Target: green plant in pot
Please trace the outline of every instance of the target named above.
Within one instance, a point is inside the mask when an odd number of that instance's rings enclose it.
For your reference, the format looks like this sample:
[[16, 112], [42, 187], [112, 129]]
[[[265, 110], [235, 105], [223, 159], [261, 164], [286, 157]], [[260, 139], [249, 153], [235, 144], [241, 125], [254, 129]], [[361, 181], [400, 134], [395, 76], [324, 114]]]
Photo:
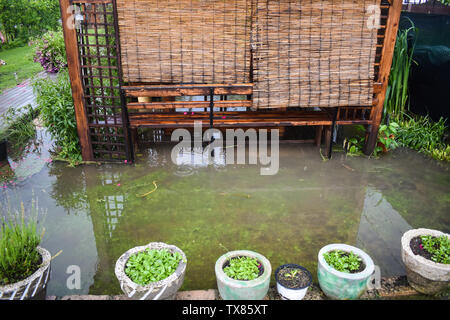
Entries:
[[450, 235], [437, 230], [420, 228], [410, 230], [403, 234], [401, 241], [402, 249], [402, 261], [404, 262], [409, 284], [416, 290], [421, 293], [431, 295], [435, 295], [444, 292], [450, 288]]
[[269, 287], [272, 269], [269, 260], [262, 255], [253, 251], [243, 250], [229, 252], [220, 257], [216, 262], [215, 269], [217, 284], [221, 297], [225, 300], [262, 300], [267, 294]]
[[[3, 218], [0, 223], [0, 300], [21, 300], [35, 298], [41, 295], [45, 288], [49, 278], [51, 257], [50, 253], [45, 249], [39, 246], [42, 239], [43, 233], [38, 230], [36, 218], [32, 216], [27, 222], [25, 219], [25, 210], [22, 204], [20, 213], [10, 214], [8, 211], [9, 219]], [[32, 211], [36, 208], [33, 206]]]
[[321, 289], [329, 298], [342, 300], [357, 299], [367, 290], [367, 286], [374, 272], [374, 264], [371, 258], [364, 252], [358, 248], [343, 244], [331, 244], [324, 247], [319, 251], [318, 258], [318, 278]]
[[154, 242], [147, 245], [133, 248], [124, 253], [116, 262], [115, 273], [122, 290], [130, 299], [139, 300], [174, 300], [177, 292], [183, 283], [186, 270], [187, 259], [183, 251], [176, 246]]

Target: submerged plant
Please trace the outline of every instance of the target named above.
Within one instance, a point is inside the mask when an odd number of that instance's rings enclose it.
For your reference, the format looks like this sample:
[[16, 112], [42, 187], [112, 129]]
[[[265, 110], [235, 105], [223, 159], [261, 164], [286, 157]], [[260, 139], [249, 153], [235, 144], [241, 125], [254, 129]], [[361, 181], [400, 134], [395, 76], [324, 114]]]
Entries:
[[37, 206], [32, 205], [32, 215], [28, 221], [25, 221], [25, 210], [22, 202], [21, 211], [14, 214], [9, 213], [10, 219], [2, 218], [0, 228], [0, 285], [5, 285], [17, 282], [25, 279], [30, 276], [38, 269], [42, 259], [36, 247], [40, 244], [43, 234], [39, 233], [37, 226], [37, 215], [33, 215], [37, 212]]
[[179, 264], [182, 259], [182, 255], [178, 252], [173, 253], [166, 249], [156, 250], [158, 249], [146, 249], [148, 250], [132, 255], [127, 262], [125, 270], [126, 275], [134, 282], [144, 286], [150, 283], [160, 281], [168, 277], [175, 272]]
[[446, 236], [437, 237], [429, 236], [421, 236], [422, 244], [424, 249], [429, 252], [432, 256], [431, 258], [434, 262], [439, 263], [446, 264], [450, 264], [450, 239]]
[[229, 260], [229, 265], [223, 269], [226, 275], [236, 280], [253, 280], [259, 277], [260, 269], [261, 265], [256, 258], [244, 257], [236, 257], [238, 258], [233, 258]]
[[335, 250], [322, 254], [327, 264], [338, 271], [346, 273], [350, 273], [358, 271], [362, 263], [362, 259], [358, 256], [352, 252], [347, 252], [340, 250]]
[[397, 140], [401, 146], [410, 148], [422, 153], [429, 155], [438, 160], [446, 161], [450, 161], [450, 147], [444, 141], [444, 136], [446, 128], [446, 122], [444, 118], [442, 118], [437, 122], [432, 121], [428, 116], [423, 117], [421, 116], [412, 117], [405, 114], [405, 118], [399, 122], [399, 128], [397, 134]]

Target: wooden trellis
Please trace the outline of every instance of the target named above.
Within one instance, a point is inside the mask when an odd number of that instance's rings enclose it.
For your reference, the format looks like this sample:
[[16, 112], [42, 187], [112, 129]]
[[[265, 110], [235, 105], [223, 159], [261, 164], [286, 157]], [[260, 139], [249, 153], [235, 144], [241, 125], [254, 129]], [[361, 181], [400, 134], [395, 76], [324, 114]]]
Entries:
[[318, 145], [324, 129], [327, 145], [327, 151], [331, 151], [332, 128], [336, 125], [363, 124], [368, 130], [366, 152], [371, 153], [375, 145], [380, 124], [402, 4], [402, 0], [208, 0], [60, 0], [69, 67], [80, 139], [85, 160], [133, 160], [131, 131], [141, 127], [160, 128], [192, 127], [197, 120], [202, 120], [205, 127], [229, 128], [240, 127], [269, 127], [311, 125], [317, 127]]

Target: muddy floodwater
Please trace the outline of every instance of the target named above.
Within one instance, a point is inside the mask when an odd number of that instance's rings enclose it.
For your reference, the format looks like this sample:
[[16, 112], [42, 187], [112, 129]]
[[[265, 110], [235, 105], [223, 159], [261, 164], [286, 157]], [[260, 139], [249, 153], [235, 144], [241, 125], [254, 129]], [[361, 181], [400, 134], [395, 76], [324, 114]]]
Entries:
[[[379, 159], [368, 159], [364, 157], [348, 157], [336, 151], [331, 161], [323, 161], [316, 147], [305, 144], [280, 144], [279, 173], [273, 176], [261, 176], [259, 165], [226, 165], [219, 154], [212, 165], [198, 160], [194, 166], [188, 160], [200, 156], [195, 152], [180, 155], [175, 164], [171, 159], [172, 144], [153, 145], [138, 151], [135, 164], [87, 165], [71, 168], [64, 163], [51, 161], [47, 150], [50, 142], [41, 131], [41, 144], [31, 148], [23, 158], [2, 167], [1, 203], [17, 207], [22, 201], [28, 209], [34, 199], [38, 199], [39, 208], [46, 210], [39, 220], [46, 231], [41, 245], [54, 254], [61, 250], [61, 254], [54, 259], [47, 294], [59, 296], [70, 294], [120, 294], [121, 290], [114, 274], [115, 262], [121, 254], [132, 247], [158, 241], [176, 245], [186, 253], [188, 260], [187, 274], [182, 290], [207, 289], [216, 287], [214, 265], [219, 256], [229, 250], [246, 249], [257, 251], [269, 258], [273, 269], [284, 263], [298, 263], [309, 269], [317, 280], [317, 253], [322, 246], [331, 243], [344, 243], [355, 245], [369, 253], [381, 270], [382, 276], [404, 275], [400, 254], [400, 240], [402, 233], [411, 228], [424, 227], [450, 232], [450, 179], [449, 166], [430, 159], [414, 151], [399, 149]], [[80, 267], [81, 289], [67, 287], [67, 280], [74, 269]]]

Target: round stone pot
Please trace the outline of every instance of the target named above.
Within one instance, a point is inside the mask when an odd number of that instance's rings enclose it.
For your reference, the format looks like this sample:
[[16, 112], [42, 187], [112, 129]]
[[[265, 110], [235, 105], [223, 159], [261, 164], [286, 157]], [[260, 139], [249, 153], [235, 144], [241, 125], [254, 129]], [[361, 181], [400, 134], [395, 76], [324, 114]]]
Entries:
[[[364, 252], [358, 248], [344, 244], [331, 244], [324, 247], [319, 251], [318, 258], [318, 278], [321, 289], [330, 299], [347, 300], [351, 300], [359, 298], [367, 289], [368, 282], [372, 279], [372, 275], [374, 272], [374, 264], [371, 258]], [[334, 250], [339, 250], [347, 252], [352, 252], [360, 257], [365, 265], [365, 269], [358, 273], [346, 273], [338, 271], [329, 265], [328, 265], [323, 256], [323, 254]]]
[[[308, 289], [312, 282], [312, 277], [309, 271], [305, 268], [299, 265], [295, 264], [286, 264], [277, 268], [275, 272], [275, 278], [277, 282], [277, 290], [283, 300], [302, 300], [306, 294]], [[305, 272], [308, 277], [309, 277], [309, 281], [307, 285], [303, 287], [295, 288], [289, 288], [282, 285], [279, 281], [279, 272], [285, 268], [292, 268], [299, 269], [299, 271]]]
[[[244, 250], [239, 250], [226, 253], [217, 260], [215, 266], [215, 271], [219, 293], [223, 300], [261, 300], [265, 298], [269, 289], [270, 281], [272, 270], [269, 260], [261, 254], [252, 251]], [[238, 280], [233, 279], [227, 276], [223, 270], [223, 269], [229, 259], [238, 257], [242, 257], [244, 256], [257, 259], [262, 264], [264, 271], [262, 275], [256, 279], [248, 281]]]
[[450, 235], [434, 230], [421, 228], [423, 229], [415, 229], [407, 231], [402, 237], [401, 242], [402, 249], [401, 250], [402, 260], [405, 265], [409, 284], [418, 292], [429, 295], [435, 295], [449, 288], [450, 284], [450, 265], [438, 263], [427, 259], [419, 255], [415, 255], [412, 251], [410, 245], [410, 241], [417, 236], [428, 235], [439, 237], [443, 235], [450, 237]]
[[[124, 253], [116, 262], [115, 270], [115, 274], [120, 283], [121, 289], [130, 299], [137, 300], [174, 300], [179, 289], [182, 285], [185, 277], [187, 260], [183, 251], [175, 246], [162, 243], [154, 242], [147, 245], [133, 248]], [[166, 249], [172, 253], [177, 252], [181, 254], [182, 258], [176, 271], [167, 278], [157, 282], [151, 283], [145, 286], [134, 283], [125, 273], [126, 264], [132, 254], [133, 255], [148, 249], [154, 249], [159, 250]]]
[[34, 298], [45, 289], [47, 283], [49, 278], [51, 261], [51, 254], [45, 249], [38, 246], [37, 249], [42, 258], [42, 261], [41, 265], [37, 271], [27, 278], [23, 280], [13, 284], [2, 286], [0, 286], [0, 300], [28, 300]]

